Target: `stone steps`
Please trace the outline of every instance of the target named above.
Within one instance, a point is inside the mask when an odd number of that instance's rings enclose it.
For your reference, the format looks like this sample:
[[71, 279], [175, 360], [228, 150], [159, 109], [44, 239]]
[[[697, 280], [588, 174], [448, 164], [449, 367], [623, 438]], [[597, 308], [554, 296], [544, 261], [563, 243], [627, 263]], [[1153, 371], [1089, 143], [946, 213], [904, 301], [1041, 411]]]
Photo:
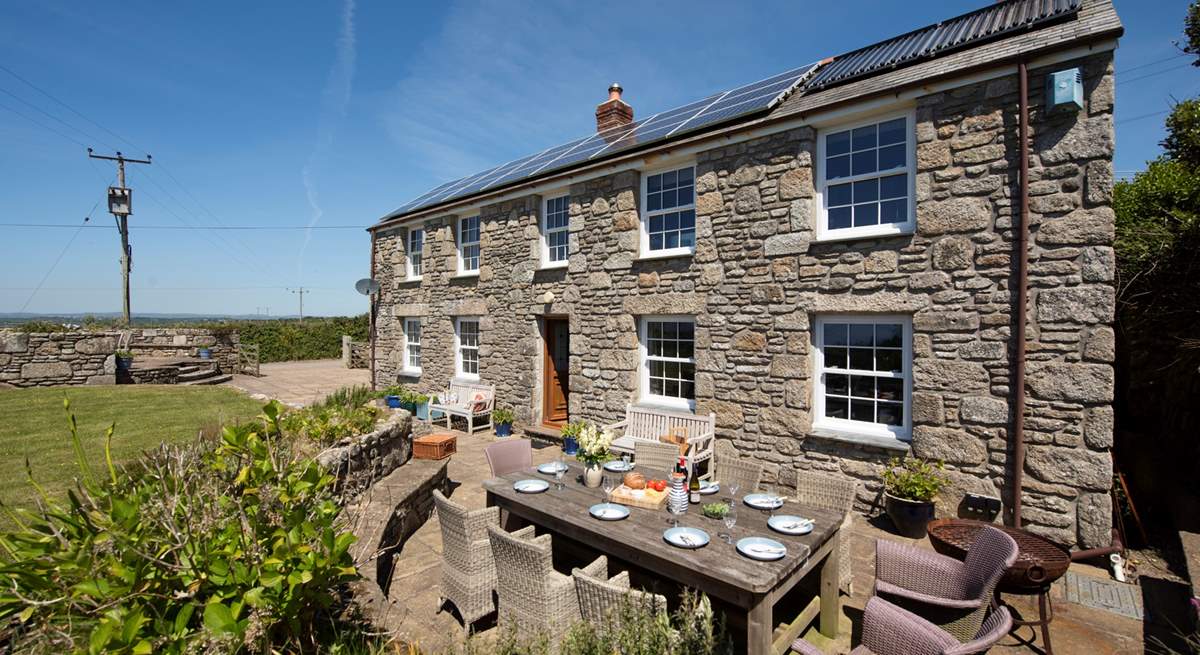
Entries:
[[216, 369], [205, 369], [182, 373], [178, 376], [177, 383], [183, 385], [211, 385], [220, 384], [232, 380], [232, 375], [226, 374], [220, 374]]

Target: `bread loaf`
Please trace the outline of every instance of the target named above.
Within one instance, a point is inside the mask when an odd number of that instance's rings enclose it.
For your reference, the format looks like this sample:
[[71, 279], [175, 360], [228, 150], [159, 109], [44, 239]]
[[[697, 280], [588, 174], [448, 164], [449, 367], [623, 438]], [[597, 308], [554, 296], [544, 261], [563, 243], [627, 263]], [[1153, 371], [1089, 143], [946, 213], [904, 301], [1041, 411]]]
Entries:
[[644, 474], [637, 472], [630, 472], [625, 474], [623, 480], [623, 484], [630, 489], [639, 490], [646, 488], [646, 480]]

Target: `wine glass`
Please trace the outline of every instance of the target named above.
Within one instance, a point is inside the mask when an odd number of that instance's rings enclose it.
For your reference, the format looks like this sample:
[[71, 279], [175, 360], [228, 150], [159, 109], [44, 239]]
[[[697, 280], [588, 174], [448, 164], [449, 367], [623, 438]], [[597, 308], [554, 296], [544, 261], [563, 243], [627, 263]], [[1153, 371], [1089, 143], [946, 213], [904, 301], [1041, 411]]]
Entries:
[[614, 488], [614, 480], [612, 476], [604, 475], [602, 478], [602, 487], [605, 497], [605, 503], [611, 503], [611, 495]]
[[766, 505], [764, 514], [765, 513], [769, 518], [774, 516], [775, 508], [774, 500], [776, 496], [775, 491], [775, 485], [769, 484], [765, 484], [763, 487], [763, 492], [770, 502]]
[[723, 518], [724, 524], [726, 528], [726, 532], [724, 536], [726, 543], [732, 544], [732, 530], [735, 526], [737, 521], [736, 506], [733, 500], [731, 500], [728, 505], [728, 510]]
[[623, 470], [628, 470], [630, 467], [630, 460], [631, 458], [629, 453], [623, 453], [621, 458]]
[[735, 503], [739, 500], [738, 493], [740, 489], [740, 483], [736, 481], [732, 481], [727, 485], [731, 495], [731, 503]]
[[555, 470], [556, 489], [560, 491], [563, 490], [564, 486], [562, 481], [566, 473], [566, 465], [560, 462], [561, 465]]

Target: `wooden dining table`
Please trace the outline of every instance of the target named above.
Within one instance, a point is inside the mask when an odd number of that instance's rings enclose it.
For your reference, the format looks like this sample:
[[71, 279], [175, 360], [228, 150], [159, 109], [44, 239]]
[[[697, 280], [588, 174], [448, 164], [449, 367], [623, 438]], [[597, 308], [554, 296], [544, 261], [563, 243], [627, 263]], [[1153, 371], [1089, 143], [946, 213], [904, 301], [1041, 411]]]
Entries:
[[[788, 499], [775, 513], [801, 516], [814, 520], [814, 529], [806, 535], [792, 536], [778, 533], [767, 526], [767, 513], [738, 502], [736, 527], [727, 531], [723, 521], [703, 517], [697, 504], [678, 517], [680, 526], [700, 528], [710, 535], [710, 543], [698, 549], [679, 548], [665, 541], [663, 532], [670, 527], [668, 511], [630, 507], [630, 517], [610, 522], [591, 517], [588, 508], [606, 499], [602, 488], [588, 488], [582, 483], [581, 466], [569, 461], [563, 490], [556, 490], [554, 476], [538, 473], [534, 467], [484, 481], [488, 506], [499, 506], [504, 512], [538, 528], [542, 532], [559, 535], [654, 575], [704, 593], [744, 612], [747, 654], [756, 655], [785, 652], [792, 639], [819, 614], [819, 633], [836, 639], [840, 610], [837, 536], [843, 517], [837, 511], [802, 505]], [[819, 576], [819, 595], [796, 617], [783, 617], [789, 628], [777, 638], [772, 637], [779, 618], [774, 615], [775, 604], [811, 572]], [[787, 546], [786, 556], [773, 562], [749, 559], [717, 535], [729, 532], [734, 544], [743, 537], [757, 536], [771, 538]], [[545, 479], [551, 487], [542, 493], [524, 493], [514, 490], [514, 483], [527, 479]], [[724, 489], [704, 498], [701, 504], [729, 498], [728, 492]], [[666, 472], [638, 469], [649, 479], [668, 478]], [[619, 480], [621, 474], [605, 472]]]

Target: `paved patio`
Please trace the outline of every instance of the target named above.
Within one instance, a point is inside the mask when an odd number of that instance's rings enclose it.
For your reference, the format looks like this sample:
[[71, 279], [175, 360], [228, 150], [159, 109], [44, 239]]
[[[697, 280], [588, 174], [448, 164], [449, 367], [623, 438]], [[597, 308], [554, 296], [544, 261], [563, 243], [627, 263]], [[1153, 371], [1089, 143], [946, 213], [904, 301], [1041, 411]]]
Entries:
[[261, 377], [240, 374], [234, 375], [229, 385], [254, 396], [266, 399], [273, 398], [290, 405], [301, 406], [320, 400], [330, 393], [342, 387], [370, 384], [369, 369], [347, 369], [340, 359], [266, 363], [260, 366]]
[[[435, 515], [405, 542], [395, 559], [389, 597], [398, 601], [386, 624], [396, 638], [418, 644], [427, 652], [438, 652], [461, 641], [465, 631], [453, 611], [439, 610], [441, 550], [440, 528]], [[1066, 585], [1063, 581], [1052, 592], [1054, 614], [1052, 636], [1055, 652], [1064, 655], [1089, 655], [1144, 652], [1144, 622], [1110, 611], [1068, 602]], [[833, 644], [814, 636], [813, 641], [830, 653], [847, 652], [858, 637], [857, 624], [872, 587], [874, 566], [874, 545], [877, 537], [905, 541], [928, 547], [928, 541], [914, 542], [890, 533], [888, 520], [870, 519], [856, 514], [852, 539], [854, 566], [853, 596], [843, 598], [842, 637]], [[496, 439], [490, 432], [480, 432], [473, 436], [458, 432], [458, 451], [449, 464], [453, 500], [470, 508], [484, 507], [486, 498], [480, 483], [490, 475], [482, 450]], [[1042, 653], [1039, 635], [1032, 649], [1027, 643], [1033, 636], [1033, 628], [1024, 627], [1007, 636], [992, 653]], [[1106, 570], [1077, 563], [1070, 568], [1075, 578], [1109, 580]], [[1006, 598], [1027, 618], [1037, 616], [1036, 605], [1023, 597]], [[534, 465], [555, 459], [557, 447], [534, 448]], [[1137, 586], [1127, 585], [1136, 594]]]

